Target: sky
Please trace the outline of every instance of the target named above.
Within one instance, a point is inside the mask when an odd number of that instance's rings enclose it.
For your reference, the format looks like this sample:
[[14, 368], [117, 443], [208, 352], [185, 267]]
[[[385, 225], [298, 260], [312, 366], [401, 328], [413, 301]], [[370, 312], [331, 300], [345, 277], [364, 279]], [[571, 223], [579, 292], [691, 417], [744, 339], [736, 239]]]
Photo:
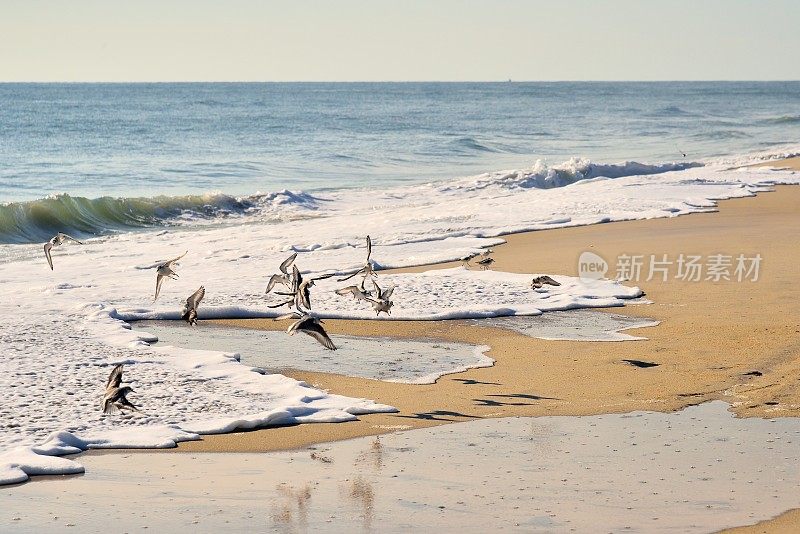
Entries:
[[796, 0], [604, 0], [397, 0], [276, 1], [262, 0], [0, 0], [0, 81], [338, 81], [645, 80], [800, 80], [800, 30], [800, 1]]

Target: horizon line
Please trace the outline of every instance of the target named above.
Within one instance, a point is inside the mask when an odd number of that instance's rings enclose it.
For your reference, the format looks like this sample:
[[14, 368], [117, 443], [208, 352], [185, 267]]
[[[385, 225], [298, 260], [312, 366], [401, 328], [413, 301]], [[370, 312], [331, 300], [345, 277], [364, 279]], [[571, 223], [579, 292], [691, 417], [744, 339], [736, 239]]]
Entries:
[[298, 83], [321, 84], [325, 83], [358, 84], [373, 83], [377, 84], [394, 83], [450, 83], [454, 84], [463, 83], [708, 83], [731, 82], [765, 83], [778, 82], [799, 82], [800, 79], [668, 79], [569, 79], [534, 80], [507, 78], [509, 79], [444, 80], [340, 80], [0, 80], [0, 84], [201, 84], [261, 84]]

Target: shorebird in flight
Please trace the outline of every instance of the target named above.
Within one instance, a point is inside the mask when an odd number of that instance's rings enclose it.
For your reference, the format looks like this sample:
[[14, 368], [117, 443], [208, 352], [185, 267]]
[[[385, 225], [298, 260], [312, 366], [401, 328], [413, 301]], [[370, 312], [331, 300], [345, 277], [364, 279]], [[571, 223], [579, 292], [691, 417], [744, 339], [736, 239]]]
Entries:
[[350, 279], [358, 275], [363, 275], [364, 279], [371, 277], [377, 277], [377, 273], [375, 271], [371, 262], [372, 244], [371, 239], [369, 235], [367, 235], [366, 237], [367, 257], [364, 266], [352, 274], [343, 278], [338, 279], [339, 282], [345, 281]]
[[181, 255], [173, 259], [157, 264], [156, 283], [156, 287], [154, 301], [158, 298], [164, 278], [176, 279], [178, 278], [178, 274], [174, 272], [173, 268], [177, 263], [181, 259], [189, 252], [187, 251]]
[[71, 241], [79, 244], [83, 244], [82, 242], [62, 232], [58, 232], [57, 235], [52, 238], [44, 244], [44, 253], [51, 269], [54, 270], [51, 254], [51, 250], [53, 247], [57, 247], [63, 244], [67, 241]]
[[547, 275], [542, 275], [532, 279], [531, 286], [532, 289], [540, 289], [544, 285], [560, 286], [562, 284]]
[[[266, 305], [270, 308], [278, 308], [287, 305], [291, 306], [294, 302], [296, 305], [299, 287], [303, 280], [299, 270], [296, 265], [292, 265], [293, 270], [291, 274], [287, 273], [286, 278], [290, 292], [284, 292], [276, 291], [275, 294], [291, 297], [281, 302], [273, 305]], [[268, 286], [268, 292], [272, 288]], [[281, 276], [279, 275], [273, 275], [273, 279], [276, 276]]]
[[296, 319], [287, 329], [287, 333], [291, 335], [299, 331], [314, 338], [325, 348], [331, 350], [338, 350], [330, 338], [322, 325], [322, 321], [306, 313], [291, 312], [292, 313], [278, 317], [274, 320], [291, 319]]
[[204, 286], [201, 286], [198, 290], [193, 293], [186, 301], [181, 318], [186, 321], [191, 326], [196, 326], [197, 322], [197, 309], [205, 294]]
[[353, 296], [357, 300], [366, 300], [372, 296], [371, 292], [367, 291], [363, 285], [358, 286], [354, 285], [335, 290], [338, 295], [345, 296], [349, 294]]
[[130, 402], [126, 396], [134, 390], [129, 386], [121, 386], [123, 371], [123, 364], [118, 364], [112, 370], [107, 381], [105, 393], [102, 402], [103, 413], [111, 413], [115, 408], [120, 411], [128, 410], [135, 411], [139, 411], [137, 407]]
[[122, 379], [123, 370], [124, 364], [117, 364], [112, 370], [107, 380], [106, 386], [106, 390], [120, 386]]
[[288, 288], [292, 288], [292, 276], [288, 270], [292, 265], [298, 254], [295, 252], [280, 264], [279, 269], [282, 274], [273, 274], [270, 278], [265, 293], [267, 294], [274, 288], [276, 284], [282, 284]]
[[321, 280], [331, 277], [333, 273], [328, 274], [312, 278], [304, 278], [295, 264], [291, 275], [292, 283], [291, 292], [282, 292], [276, 291], [275, 294], [292, 297], [276, 305], [270, 305], [267, 307], [274, 308], [293, 304], [298, 312], [311, 311], [311, 303], [310, 288], [314, 286], [315, 282]]
[[375, 289], [375, 296], [370, 296], [365, 299], [370, 302], [376, 312], [377, 317], [381, 312], [385, 312], [387, 315], [391, 315], [391, 308], [393, 303], [390, 298], [396, 286], [394, 286], [384, 291], [375, 283], [373, 282]]

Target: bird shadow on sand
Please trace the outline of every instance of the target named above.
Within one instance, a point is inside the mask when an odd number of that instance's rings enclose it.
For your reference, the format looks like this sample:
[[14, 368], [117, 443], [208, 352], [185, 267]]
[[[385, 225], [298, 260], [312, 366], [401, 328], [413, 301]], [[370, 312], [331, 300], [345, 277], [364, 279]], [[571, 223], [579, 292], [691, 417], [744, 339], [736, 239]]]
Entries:
[[[517, 402], [505, 401], [483, 398], [472, 399], [478, 406], [490, 406], [494, 407], [501, 406], [531, 406], [535, 404], [531, 402]], [[561, 399], [530, 394], [520, 393], [513, 393], [509, 394], [488, 394], [484, 397], [489, 397], [505, 399], [545, 400], [561, 400]]]
[[626, 363], [632, 366], [639, 368], [649, 368], [659, 366], [660, 364], [653, 362], [646, 361], [633, 359], [623, 359], [622, 362]]
[[456, 421], [452, 418], [465, 418], [478, 419], [482, 417], [478, 416], [465, 414], [459, 412], [442, 410], [435, 410], [435, 411], [415, 413], [411, 415], [396, 415], [395, 417], [426, 420], [443, 421]]
[[466, 379], [456, 378], [451, 380], [455, 381], [460, 382], [464, 385], [502, 385], [501, 383], [491, 382], [485, 382], [477, 380], [471, 379]]

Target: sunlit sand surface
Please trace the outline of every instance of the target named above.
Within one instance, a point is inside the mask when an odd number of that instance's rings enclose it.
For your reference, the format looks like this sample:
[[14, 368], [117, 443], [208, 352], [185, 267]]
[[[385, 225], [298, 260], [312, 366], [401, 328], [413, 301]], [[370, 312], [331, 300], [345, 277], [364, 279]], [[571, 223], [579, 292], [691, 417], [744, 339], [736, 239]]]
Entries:
[[800, 421], [790, 418], [769, 420], [734, 418], [725, 403], [716, 401], [670, 414], [647, 412], [598, 416], [489, 419], [315, 446], [294, 451], [259, 454], [85, 454], [81, 459], [87, 466], [86, 475], [62, 479], [54, 477], [21, 486], [0, 489], [4, 505], [0, 518], [0, 530], [30, 532], [74, 530], [82, 532], [137, 531], [148, 527], [162, 531], [195, 530], [370, 532], [440, 531], [485, 532], [487, 528], [516, 532], [707, 532], [727, 526], [754, 523], [800, 505]]

